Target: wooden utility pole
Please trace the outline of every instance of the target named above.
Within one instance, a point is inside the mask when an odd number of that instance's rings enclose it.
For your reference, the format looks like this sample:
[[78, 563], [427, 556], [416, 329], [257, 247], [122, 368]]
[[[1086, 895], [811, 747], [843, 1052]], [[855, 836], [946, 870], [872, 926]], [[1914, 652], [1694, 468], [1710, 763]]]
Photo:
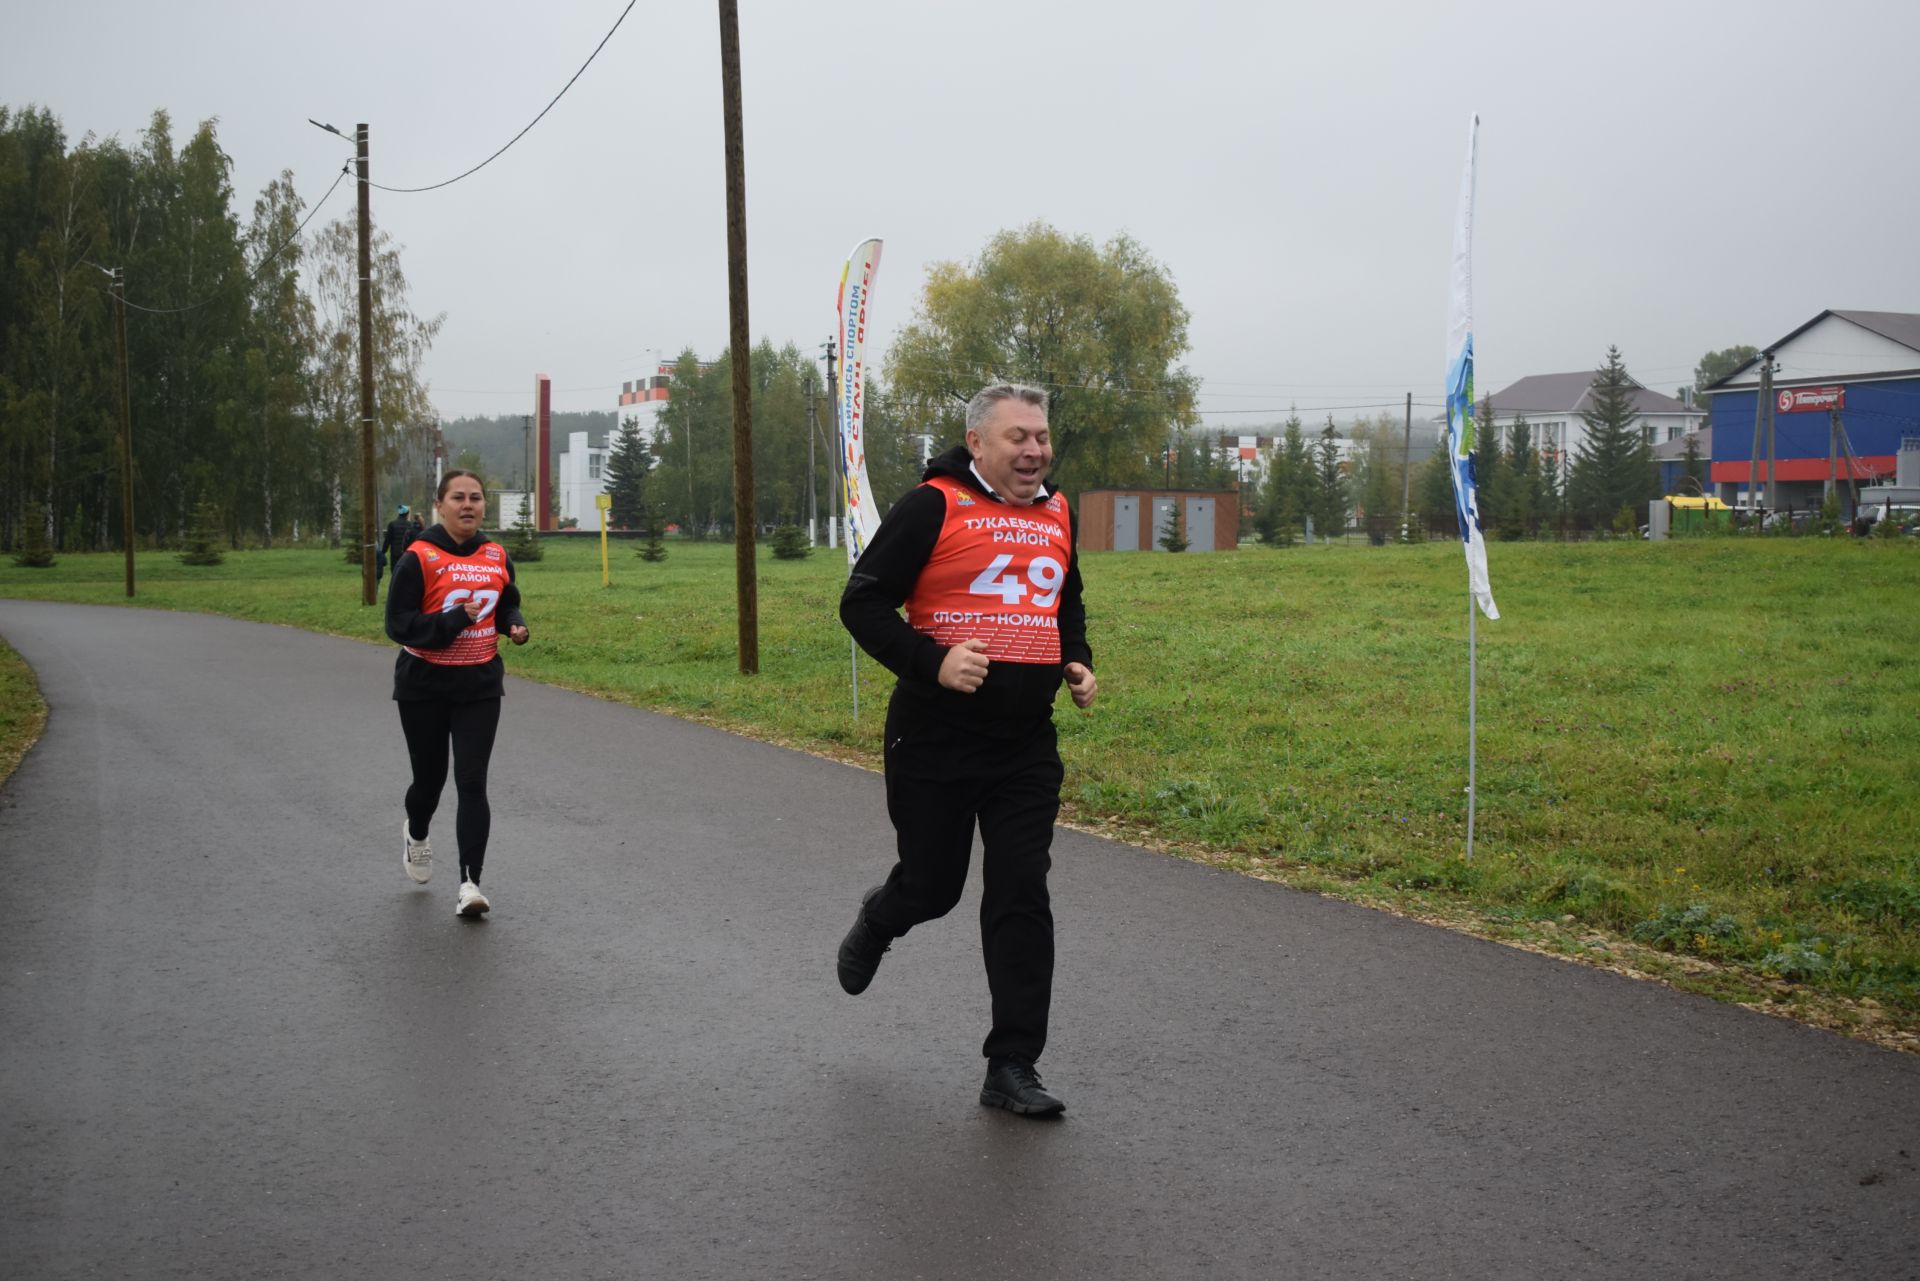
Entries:
[[734, 494], [739, 670], [745, 676], [758, 673], [757, 614], [751, 402], [751, 354], [748, 309], [744, 160], [737, 0], [719, 0], [726, 179], [730, 338], [732, 385]]
[[374, 395], [372, 341], [372, 297], [370, 233], [369, 128], [365, 122], [356, 126], [358, 197], [359, 333], [359, 356], [361, 415], [361, 475], [362, 605], [373, 606], [377, 600], [374, 461]]
[[1767, 476], [1767, 511], [1771, 513], [1778, 510], [1775, 417], [1775, 406], [1772, 390], [1772, 362], [1769, 358], [1769, 367], [1762, 373], [1766, 392], [1763, 398], [1766, 414]]
[[[841, 401], [837, 371], [835, 340], [830, 337], [826, 344], [828, 394], [833, 413], [835, 500], [832, 506], [837, 536], [844, 537], [846, 533], [845, 520], [845, 481], [844, 477], [845, 453], [840, 421]], [[836, 538], [830, 538], [829, 546], [838, 546]]]
[[1842, 419], [1837, 408], [1833, 412], [1832, 424], [1838, 435], [1841, 450], [1846, 461], [1849, 497], [1848, 521], [1855, 519], [1859, 512], [1858, 486], [1857, 482], [1864, 470], [1852, 447]]
[[808, 503], [808, 536], [809, 546], [815, 545], [818, 533], [817, 512], [817, 466], [815, 448], [818, 433], [817, 410], [810, 370], [803, 380], [803, 394], [806, 401], [809, 426]]
[[1771, 394], [1772, 353], [1768, 351], [1761, 355], [1760, 378], [1750, 456], [1750, 466], [1748, 488], [1748, 510], [1754, 521], [1754, 533], [1759, 534], [1761, 521], [1759, 514], [1760, 453], [1763, 427], [1769, 420], [1767, 415]]
[[123, 536], [125, 555], [125, 593], [129, 599], [135, 595], [134, 519], [130, 405], [129, 368], [126, 327], [126, 308], [123, 270], [116, 268], [111, 273], [113, 295], [116, 306], [116, 341], [118, 365], [121, 424], [120, 457], [121, 461]]
[[1837, 467], [1840, 431], [1840, 417], [1837, 406], [1829, 409], [1830, 425], [1829, 472], [1824, 489], [1823, 499], [1834, 499], [1837, 491]]
[[1406, 393], [1405, 422], [1405, 431], [1403, 439], [1403, 485], [1401, 537], [1403, 542], [1410, 540], [1410, 482], [1411, 476], [1410, 459], [1411, 407], [1411, 392]]

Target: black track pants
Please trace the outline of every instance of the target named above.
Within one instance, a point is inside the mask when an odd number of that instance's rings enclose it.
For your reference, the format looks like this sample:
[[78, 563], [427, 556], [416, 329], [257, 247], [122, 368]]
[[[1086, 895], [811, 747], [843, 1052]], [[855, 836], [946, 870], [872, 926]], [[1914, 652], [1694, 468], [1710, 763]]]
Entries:
[[397, 702], [412, 768], [412, 782], [404, 797], [409, 829], [415, 839], [426, 838], [448, 774], [449, 743], [458, 802], [456, 836], [463, 879], [479, 881], [490, 831], [490, 808], [486, 793], [488, 767], [499, 721], [501, 699], [490, 698], [466, 702], [435, 700]]
[[966, 880], [976, 822], [983, 849], [982, 946], [992, 1000], [993, 1026], [983, 1046], [984, 1055], [1037, 1061], [1045, 1045], [1054, 959], [1054, 929], [1046, 880], [1063, 773], [1052, 720], [1040, 719], [1026, 737], [1010, 741], [984, 737], [902, 712], [897, 699], [889, 710], [884, 745], [888, 809], [897, 833], [898, 861], [866, 914], [871, 927], [885, 936], [899, 937], [918, 924], [941, 917], [958, 904]]

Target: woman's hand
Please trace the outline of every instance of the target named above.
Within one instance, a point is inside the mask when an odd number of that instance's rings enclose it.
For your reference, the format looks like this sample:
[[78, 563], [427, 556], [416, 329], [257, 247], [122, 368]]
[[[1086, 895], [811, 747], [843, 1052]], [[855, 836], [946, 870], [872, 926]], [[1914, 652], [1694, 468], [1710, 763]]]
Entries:
[[509, 628], [509, 638], [514, 645], [524, 645], [530, 638], [529, 629], [524, 625], [515, 624]]

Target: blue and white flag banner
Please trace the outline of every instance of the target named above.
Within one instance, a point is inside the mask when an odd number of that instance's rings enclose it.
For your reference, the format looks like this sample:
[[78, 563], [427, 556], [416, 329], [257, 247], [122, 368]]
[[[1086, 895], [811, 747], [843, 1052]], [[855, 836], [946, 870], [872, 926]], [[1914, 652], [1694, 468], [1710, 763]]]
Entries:
[[1472, 243], [1478, 119], [1477, 113], [1470, 120], [1466, 162], [1460, 192], [1452, 260], [1449, 310], [1447, 391], [1448, 441], [1459, 528], [1463, 542], [1473, 598], [1488, 619], [1500, 617], [1490, 589], [1485, 542], [1478, 512], [1475, 473], [1476, 438], [1475, 434], [1474, 349], [1472, 314]]

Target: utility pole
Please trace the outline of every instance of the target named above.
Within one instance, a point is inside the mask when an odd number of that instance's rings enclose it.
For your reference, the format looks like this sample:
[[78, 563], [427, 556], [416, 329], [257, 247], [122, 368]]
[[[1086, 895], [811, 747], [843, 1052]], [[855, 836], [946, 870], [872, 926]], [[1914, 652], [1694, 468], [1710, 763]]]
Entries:
[[836, 366], [836, 341], [830, 337], [826, 344], [828, 394], [833, 409], [834, 449], [835, 464], [834, 468], [836, 500], [833, 506], [835, 536], [830, 534], [829, 547], [838, 546], [835, 535], [845, 536], [845, 512], [844, 445], [840, 420], [841, 402]]
[[1842, 419], [1836, 408], [1833, 419], [1848, 468], [1849, 500], [1848, 521], [1858, 516], [1859, 504], [1857, 481], [1863, 471], [1862, 465], [1853, 450]]
[[1777, 485], [1777, 469], [1775, 453], [1775, 405], [1771, 388], [1772, 362], [1769, 358], [1769, 368], [1763, 372], [1767, 392], [1764, 398], [1767, 422], [1767, 509], [1770, 513], [1778, 510]]
[[523, 464], [525, 483], [529, 504], [528, 508], [530, 520], [535, 510], [532, 500], [534, 486], [532, 468], [531, 423], [533, 417], [529, 414], [523, 414], [523, 449], [524, 459]]
[[1405, 420], [1405, 429], [1403, 441], [1403, 484], [1401, 536], [1403, 542], [1410, 541], [1410, 482], [1411, 476], [1410, 459], [1411, 407], [1411, 392], [1406, 393]]
[[809, 426], [808, 509], [809, 522], [808, 529], [809, 547], [816, 545], [818, 531], [817, 516], [817, 467], [815, 449], [818, 432], [817, 411], [811, 369], [803, 380], [803, 394], [806, 401]]
[[1829, 471], [1824, 490], [1824, 500], [1834, 500], [1837, 490], [1837, 462], [1841, 427], [1838, 407], [1834, 406], [1829, 410], [1830, 426]]
[[727, 212], [727, 228], [734, 457], [734, 493], [739, 670], [744, 676], [758, 673], [757, 614], [751, 402], [751, 352], [748, 308], [744, 157], [737, 0], [719, 0]]
[[126, 328], [126, 309], [123, 270], [116, 268], [111, 272], [113, 297], [116, 305], [116, 342], [118, 363], [121, 428], [120, 453], [121, 457], [123, 536], [125, 560], [125, 593], [129, 599], [135, 595], [133, 476], [131, 441], [129, 367]]
[[359, 358], [361, 405], [361, 470], [362, 604], [370, 607], [376, 603], [375, 542], [374, 431], [374, 395], [372, 345], [372, 289], [370, 236], [369, 127], [365, 122], [356, 126], [358, 197], [359, 333]]
[[1773, 360], [1771, 351], [1766, 351], [1761, 355], [1760, 378], [1751, 448], [1748, 488], [1748, 509], [1754, 520], [1754, 533], [1760, 533], [1759, 506], [1760, 454], [1763, 424], [1767, 421], [1767, 409], [1772, 395], [1771, 380]]

